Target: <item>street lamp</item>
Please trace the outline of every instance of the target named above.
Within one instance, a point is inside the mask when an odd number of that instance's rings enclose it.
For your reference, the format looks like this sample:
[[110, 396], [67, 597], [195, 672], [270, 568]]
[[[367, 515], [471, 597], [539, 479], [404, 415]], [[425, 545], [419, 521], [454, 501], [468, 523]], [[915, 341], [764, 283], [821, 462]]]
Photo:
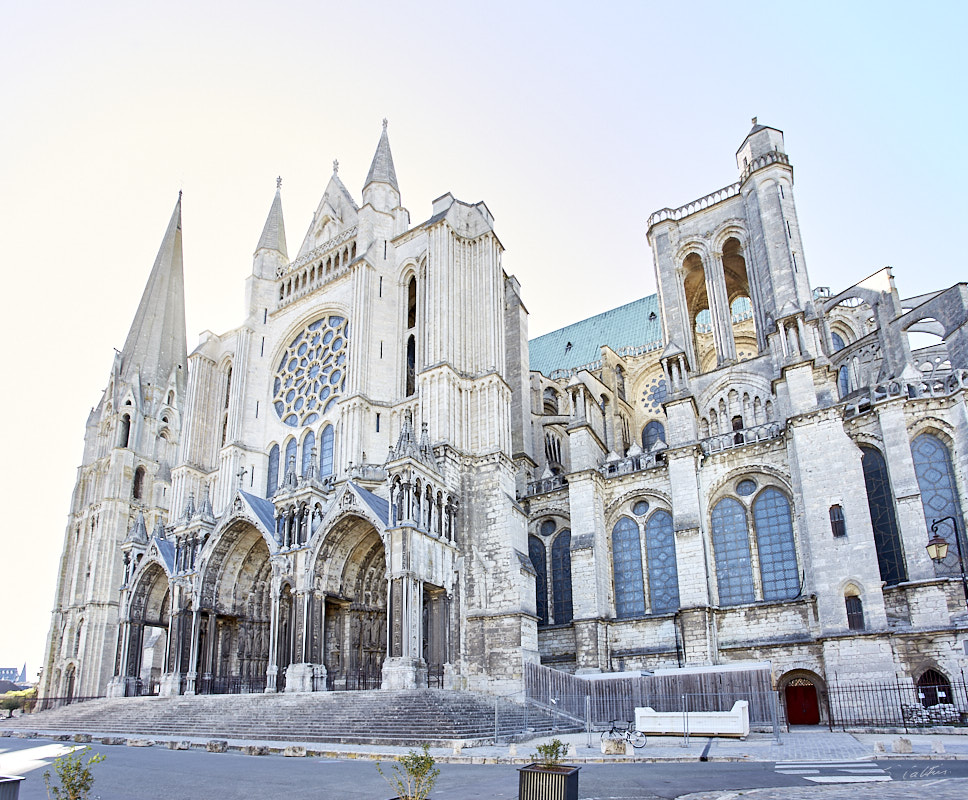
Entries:
[[950, 521], [953, 530], [965, 598], [966, 608], [968, 608], [968, 578], [965, 571], [964, 561], [962, 555], [956, 517], [951, 515], [933, 520], [930, 529], [934, 535], [927, 543], [926, 548], [931, 559], [938, 563], [942, 562], [947, 556], [949, 544], [938, 532], [939, 523]]

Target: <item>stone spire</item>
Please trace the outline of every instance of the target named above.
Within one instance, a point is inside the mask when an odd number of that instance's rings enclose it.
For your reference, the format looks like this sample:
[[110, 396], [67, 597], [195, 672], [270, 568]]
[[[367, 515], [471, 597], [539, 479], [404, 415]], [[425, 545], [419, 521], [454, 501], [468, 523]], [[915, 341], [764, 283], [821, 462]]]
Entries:
[[125, 542], [128, 543], [143, 545], [148, 543], [148, 539], [145, 520], [143, 513], [139, 511], [138, 515], [135, 522], [129, 531]]
[[168, 386], [173, 373], [177, 374], [179, 388], [183, 387], [187, 376], [187, 349], [185, 312], [181, 220], [181, 192], [179, 196], [120, 356], [120, 378], [128, 380], [139, 373], [142, 388], [149, 384], [163, 388]]
[[277, 181], [276, 193], [255, 252], [265, 249], [279, 252], [286, 260], [288, 258], [285, 229], [281, 199], [281, 176]]
[[387, 129], [388, 121], [384, 118], [382, 133], [364, 185], [364, 192], [371, 183], [379, 182], [388, 184], [399, 194], [400, 190], [398, 185], [388, 138]]

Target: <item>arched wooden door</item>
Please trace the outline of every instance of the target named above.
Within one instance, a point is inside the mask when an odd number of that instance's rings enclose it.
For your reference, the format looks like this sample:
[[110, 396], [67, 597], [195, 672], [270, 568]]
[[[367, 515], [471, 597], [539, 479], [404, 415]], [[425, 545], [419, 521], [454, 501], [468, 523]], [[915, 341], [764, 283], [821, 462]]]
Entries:
[[788, 723], [792, 725], [815, 725], [820, 723], [820, 714], [818, 694], [815, 685], [806, 678], [795, 678], [788, 683], [785, 689], [785, 695]]

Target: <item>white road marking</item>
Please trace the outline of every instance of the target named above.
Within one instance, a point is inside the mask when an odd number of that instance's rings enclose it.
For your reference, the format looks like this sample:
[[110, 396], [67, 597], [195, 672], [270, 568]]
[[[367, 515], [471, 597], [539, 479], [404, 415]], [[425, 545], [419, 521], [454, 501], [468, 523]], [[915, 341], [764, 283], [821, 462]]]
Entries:
[[22, 776], [26, 773], [39, 768], [48, 766], [54, 759], [82, 748], [82, 745], [47, 744], [21, 750], [17, 750], [0, 753], [0, 774]]
[[823, 762], [813, 761], [802, 762], [792, 761], [775, 763], [775, 771], [780, 774], [801, 776], [805, 780], [817, 783], [850, 783], [891, 781], [892, 777], [872, 760], [847, 760]]
[[804, 779], [818, 783], [848, 783], [871, 782], [878, 782], [891, 781], [892, 779], [889, 775], [871, 776], [845, 776], [825, 776], [807, 777]]

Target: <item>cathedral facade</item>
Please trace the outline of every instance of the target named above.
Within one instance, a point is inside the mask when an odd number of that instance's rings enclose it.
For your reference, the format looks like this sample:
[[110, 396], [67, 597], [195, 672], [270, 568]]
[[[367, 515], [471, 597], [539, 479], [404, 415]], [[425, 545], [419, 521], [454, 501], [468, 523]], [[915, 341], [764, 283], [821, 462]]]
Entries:
[[[68, 525], [42, 685], [47, 696], [441, 687], [505, 693], [522, 688], [528, 662], [580, 674], [769, 660], [777, 688], [902, 677], [956, 680], [968, 663], [968, 617], [957, 552], [968, 554], [963, 510], [968, 499], [968, 287], [963, 283], [912, 299], [902, 299], [887, 268], [843, 290], [810, 287], [793, 197], [793, 173], [780, 131], [755, 123], [736, 154], [739, 181], [680, 208], [656, 211], [647, 222], [658, 293], [529, 341], [520, 284], [501, 269], [502, 248], [489, 208], [443, 195], [416, 226], [402, 205], [385, 125], [358, 204], [334, 170], [297, 255], [290, 260], [278, 187], [247, 278], [245, 321], [222, 335], [209, 334], [187, 355], [179, 199], [131, 329], [89, 423]], [[925, 548], [930, 539], [951, 545], [936, 561]], [[929, 345], [911, 349], [914, 333], [930, 336]]]

